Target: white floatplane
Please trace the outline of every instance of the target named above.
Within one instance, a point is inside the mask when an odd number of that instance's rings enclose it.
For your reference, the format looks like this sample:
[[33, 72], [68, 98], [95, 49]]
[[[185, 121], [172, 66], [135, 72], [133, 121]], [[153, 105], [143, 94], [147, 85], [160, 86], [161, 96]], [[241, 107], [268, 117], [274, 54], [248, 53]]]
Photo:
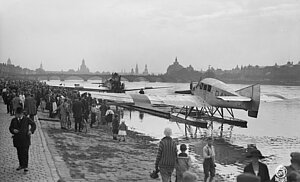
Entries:
[[115, 93], [97, 93], [91, 94], [96, 97], [117, 103], [134, 105], [143, 103], [147, 104], [148, 109], [150, 104], [152, 108], [156, 108], [160, 106], [169, 106], [173, 107], [170, 117], [173, 120], [177, 122], [182, 123], [201, 128], [207, 128], [208, 121], [216, 121], [222, 123], [222, 130], [223, 128], [223, 123], [237, 126], [246, 127], [248, 121], [241, 120], [234, 117], [233, 109], [239, 109], [248, 111], [248, 116], [256, 118], [258, 115], [260, 100], [260, 85], [258, 84], [253, 85], [234, 91], [230, 86], [219, 80], [212, 78], [206, 78], [195, 83], [191, 83], [189, 90], [179, 91], [175, 91], [176, 94], [172, 95], [157, 95], [137, 94]]

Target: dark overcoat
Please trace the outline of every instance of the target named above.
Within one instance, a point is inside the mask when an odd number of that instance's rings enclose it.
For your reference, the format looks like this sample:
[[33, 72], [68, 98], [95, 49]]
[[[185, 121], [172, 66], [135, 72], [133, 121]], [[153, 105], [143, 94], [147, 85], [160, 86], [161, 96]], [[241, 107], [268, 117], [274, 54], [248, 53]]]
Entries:
[[27, 114], [31, 115], [35, 115], [37, 114], [36, 101], [33, 97], [29, 96], [25, 98], [24, 108]]
[[82, 102], [81, 101], [77, 101], [75, 100], [72, 107], [73, 115], [74, 118], [81, 118], [83, 114], [84, 108], [84, 106]]
[[[266, 165], [263, 163], [259, 162], [259, 168], [258, 175], [261, 179], [261, 182], [269, 182], [270, 180], [269, 172], [268, 169], [267, 165]], [[244, 169], [245, 174], [246, 173], [250, 173], [255, 175], [253, 168], [252, 163], [248, 164]]]
[[[13, 143], [14, 147], [27, 147], [31, 144], [30, 135], [28, 135], [29, 130], [29, 126], [30, 126], [30, 130], [32, 134], [34, 133], [36, 129], [36, 125], [30, 118], [23, 116], [23, 118], [19, 121], [16, 117], [11, 120], [11, 124], [10, 125], [9, 130], [13, 135]], [[17, 129], [19, 131], [18, 133], [14, 133], [13, 129]]]

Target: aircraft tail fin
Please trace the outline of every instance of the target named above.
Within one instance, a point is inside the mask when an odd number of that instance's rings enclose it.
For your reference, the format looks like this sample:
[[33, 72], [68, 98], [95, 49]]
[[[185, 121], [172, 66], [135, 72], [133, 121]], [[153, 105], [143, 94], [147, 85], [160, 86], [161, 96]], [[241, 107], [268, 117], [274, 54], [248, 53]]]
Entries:
[[260, 86], [259, 84], [255, 84], [241, 89], [236, 91], [236, 92], [242, 96], [248, 97], [252, 99], [251, 100], [248, 105], [248, 116], [251, 117], [257, 118], [260, 102]]

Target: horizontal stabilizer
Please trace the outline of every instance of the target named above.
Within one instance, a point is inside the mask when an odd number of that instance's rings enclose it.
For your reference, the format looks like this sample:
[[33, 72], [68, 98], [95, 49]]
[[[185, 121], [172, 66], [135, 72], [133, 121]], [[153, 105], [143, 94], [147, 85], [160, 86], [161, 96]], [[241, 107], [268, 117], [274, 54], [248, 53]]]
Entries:
[[191, 94], [191, 90], [184, 90], [180, 91], [175, 91], [175, 93], [180, 94]]
[[242, 101], [248, 102], [252, 100], [251, 98], [240, 96], [219, 96], [216, 98], [226, 101], [237, 101], [244, 102]]

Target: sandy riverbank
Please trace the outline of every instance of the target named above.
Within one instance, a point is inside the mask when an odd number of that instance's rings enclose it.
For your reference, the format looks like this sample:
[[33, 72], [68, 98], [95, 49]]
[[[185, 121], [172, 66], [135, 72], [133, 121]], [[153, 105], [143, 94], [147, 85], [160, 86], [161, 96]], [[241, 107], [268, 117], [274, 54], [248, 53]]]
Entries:
[[[69, 180], [84, 181], [161, 181], [151, 179], [149, 175], [154, 168], [154, 164], [158, 145], [151, 142], [158, 143], [153, 138], [131, 131], [128, 132], [127, 142], [121, 142], [112, 140], [112, 135], [108, 128], [104, 126], [89, 129], [88, 134], [80, 133], [75, 133], [73, 129], [69, 131], [61, 130], [59, 122], [48, 121], [40, 120], [41, 126], [45, 134], [45, 137], [52, 150], [49, 151], [54, 154], [54, 158], [58, 164], [58, 171], [63, 171], [60, 173], [62, 180], [69, 181]], [[197, 173], [200, 182], [203, 178], [203, 174], [200, 169], [193, 167], [191, 170]], [[48, 114], [44, 113], [39, 113], [39, 118], [46, 118]], [[224, 181], [219, 178], [214, 181]], [[175, 177], [172, 177], [173, 181], [175, 181]]]

